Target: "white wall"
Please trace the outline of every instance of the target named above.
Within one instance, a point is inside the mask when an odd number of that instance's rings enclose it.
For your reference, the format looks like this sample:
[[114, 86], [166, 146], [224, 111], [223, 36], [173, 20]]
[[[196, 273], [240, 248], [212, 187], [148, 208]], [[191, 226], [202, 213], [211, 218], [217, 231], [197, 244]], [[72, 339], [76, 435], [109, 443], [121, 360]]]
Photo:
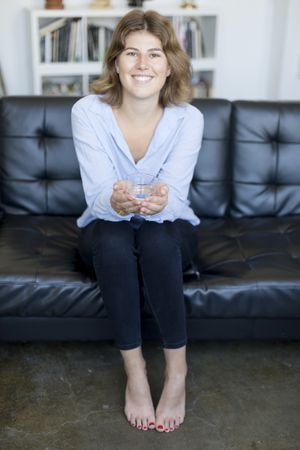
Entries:
[[299, 0], [290, 0], [289, 4], [287, 20], [288, 25], [285, 36], [284, 43], [284, 48], [281, 69], [281, 75], [279, 83], [279, 99], [293, 100], [300, 99], [300, 4]]
[[[231, 99], [268, 99], [287, 98], [300, 99], [300, 52], [299, 48], [300, 36], [300, 0], [223, 0], [218, 2], [222, 11], [219, 26], [219, 68], [216, 83], [215, 96]], [[32, 94], [31, 50], [28, 8], [43, 8], [45, 0], [0, 0], [0, 62], [8, 94]], [[64, 0], [66, 8], [87, 6], [91, 0]], [[180, 4], [180, 0], [154, 0], [152, 6], [163, 5], [175, 6]], [[112, 0], [113, 6], [126, 6], [126, 0]], [[205, 0], [198, 0], [199, 8]], [[213, 3], [217, 0], [210, 0], [205, 3]]]
[[270, 61], [270, 44], [272, 17], [274, 7], [273, 0], [227, 0], [223, 2], [220, 24], [219, 36], [220, 40], [219, 51], [220, 68], [216, 82], [217, 86], [216, 91], [217, 96], [224, 97], [231, 99], [263, 99], [268, 98], [268, 77]]

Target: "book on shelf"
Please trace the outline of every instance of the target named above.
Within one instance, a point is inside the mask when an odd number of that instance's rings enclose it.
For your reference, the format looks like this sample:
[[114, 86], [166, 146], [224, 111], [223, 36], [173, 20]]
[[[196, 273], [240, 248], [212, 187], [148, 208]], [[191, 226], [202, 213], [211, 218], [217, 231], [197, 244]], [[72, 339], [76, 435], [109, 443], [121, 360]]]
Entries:
[[192, 59], [199, 59], [205, 56], [205, 53], [203, 35], [199, 20], [192, 18], [183, 17], [179, 16], [178, 17], [174, 16], [173, 19], [173, 25], [175, 29], [178, 39], [182, 47]]
[[88, 27], [88, 61], [103, 61], [106, 49], [111, 41], [113, 32], [111, 28], [105, 26], [101, 26], [90, 24]]
[[65, 19], [66, 18], [53, 21], [40, 29], [40, 54], [41, 62], [45, 63], [62, 62], [79, 62], [83, 60], [84, 37], [82, 19], [79, 18]]

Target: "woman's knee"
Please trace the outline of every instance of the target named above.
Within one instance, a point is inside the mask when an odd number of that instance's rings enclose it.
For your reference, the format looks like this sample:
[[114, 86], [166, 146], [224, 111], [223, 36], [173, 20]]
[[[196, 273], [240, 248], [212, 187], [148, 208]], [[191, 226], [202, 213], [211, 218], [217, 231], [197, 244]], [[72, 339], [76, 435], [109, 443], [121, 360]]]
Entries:
[[134, 241], [133, 238], [133, 234], [127, 222], [123, 221], [119, 222], [112, 222], [100, 220], [96, 220], [91, 234], [92, 250], [93, 256], [100, 254], [103, 254], [108, 257], [120, 257], [128, 255], [128, 252], [132, 250]]
[[180, 243], [178, 237], [177, 231], [172, 222], [157, 223], [153, 222], [149, 222], [144, 224], [139, 231], [138, 236], [138, 248], [141, 254], [160, 259], [165, 256], [175, 255], [180, 253]]

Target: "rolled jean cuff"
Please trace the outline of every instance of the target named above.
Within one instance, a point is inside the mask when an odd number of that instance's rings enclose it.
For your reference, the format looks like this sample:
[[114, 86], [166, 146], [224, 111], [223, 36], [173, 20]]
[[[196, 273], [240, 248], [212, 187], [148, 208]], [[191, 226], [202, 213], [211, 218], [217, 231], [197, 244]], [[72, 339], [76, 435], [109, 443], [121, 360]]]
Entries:
[[173, 343], [169, 343], [165, 342], [163, 344], [163, 348], [170, 349], [176, 349], [182, 347], [186, 345], [188, 340], [186, 339]]
[[116, 347], [120, 350], [129, 350], [140, 347], [141, 346], [141, 342], [138, 342], [130, 344], [120, 344], [116, 342]]

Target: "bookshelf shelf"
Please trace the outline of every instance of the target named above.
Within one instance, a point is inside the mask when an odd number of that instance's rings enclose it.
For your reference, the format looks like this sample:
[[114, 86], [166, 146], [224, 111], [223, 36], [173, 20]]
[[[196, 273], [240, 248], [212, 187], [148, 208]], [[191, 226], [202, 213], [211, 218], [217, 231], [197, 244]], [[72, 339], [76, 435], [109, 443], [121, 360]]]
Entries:
[[[32, 61], [34, 84], [34, 94], [55, 95], [75, 95], [87, 95], [90, 91], [89, 86], [90, 82], [101, 74], [103, 56], [117, 21], [130, 10], [118, 7], [104, 10], [82, 9], [46, 10], [31, 10]], [[217, 32], [219, 16], [219, 10], [217, 6], [207, 5], [202, 4], [200, 9], [188, 10], [177, 8], [162, 8], [158, 11], [172, 21], [182, 45], [190, 55], [193, 68], [194, 97], [203, 97], [214, 95], [218, 63], [217, 56]]]

